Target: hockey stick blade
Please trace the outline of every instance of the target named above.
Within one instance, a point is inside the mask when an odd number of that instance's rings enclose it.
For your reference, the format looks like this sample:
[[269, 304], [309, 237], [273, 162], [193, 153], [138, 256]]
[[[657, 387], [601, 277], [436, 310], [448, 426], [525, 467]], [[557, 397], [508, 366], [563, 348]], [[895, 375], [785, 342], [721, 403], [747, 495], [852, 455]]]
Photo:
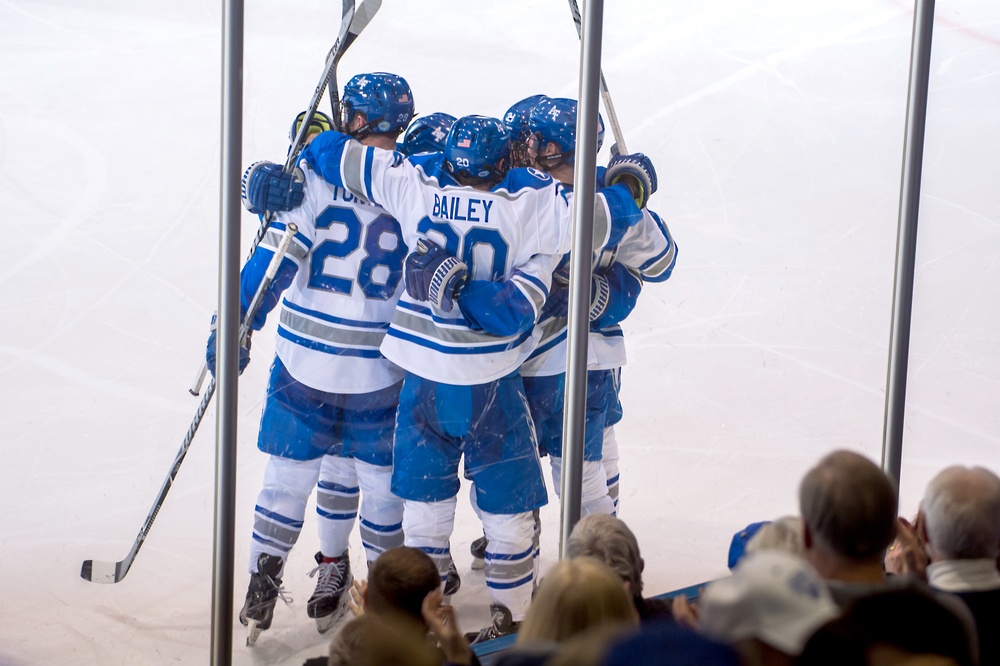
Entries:
[[354, 8], [354, 16], [338, 52], [335, 57], [329, 83], [329, 94], [331, 110], [333, 116], [334, 128], [339, 131], [343, 131], [339, 98], [340, 92], [337, 77], [337, 67], [343, 55], [360, 34], [364, 30], [381, 7], [382, 0], [364, 0], [359, 7]]
[[90, 582], [105, 584], [109, 584], [116, 583], [123, 579], [128, 570], [124, 565], [125, 561], [114, 563], [115, 562], [87, 560], [83, 562], [81, 573], [81, 577]]
[[371, 20], [381, 7], [383, 0], [365, 0], [356, 9], [354, 18], [352, 22], [348, 33], [338, 55], [338, 60], [363, 30], [367, 27]]

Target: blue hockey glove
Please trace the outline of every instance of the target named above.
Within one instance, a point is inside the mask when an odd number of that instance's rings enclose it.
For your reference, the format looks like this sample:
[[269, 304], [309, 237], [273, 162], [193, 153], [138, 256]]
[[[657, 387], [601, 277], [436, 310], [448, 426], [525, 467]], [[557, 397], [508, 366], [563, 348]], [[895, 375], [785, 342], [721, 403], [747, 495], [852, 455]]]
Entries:
[[[210, 333], [206, 347], [206, 361], [208, 369], [214, 379], [216, 375], [217, 337], [217, 313], [213, 313], [210, 328]], [[244, 345], [240, 347], [239, 354], [239, 373], [241, 374], [249, 363], [250, 357], [251, 337], [252, 331], [249, 331], [245, 340]]]
[[565, 265], [559, 268], [553, 273], [549, 295], [542, 309], [542, 317], [547, 317], [564, 318], [568, 316], [569, 282], [569, 272], [570, 268], [568, 262]]
[[645, 155], [641, 153], [634, 153], [627, 155], [615, 155], [609, 162], [605, 175], [605, 184], [609, 186], [619, 183], [625, 184], [631, 192], [637, 206], [641, 209], [645, 207], [649, 198], [657, 189], [657, 176], [651, 160]]
[[268, 161], [259, 161], [250, 165], [244, 173], [241, 182], [241, 195], [243, 204], [249, 212], [260, 215], [269, 211], [273, 213], [291, 210], [301, 205], [304, 198], [304, 176], [301, 170], [296, 167], [291, 174], [284, 173], [282, 166]]
[[458, 293], [468, 280], [468, 266], [428, 239], [420, 239], [415, 250], [408, 255], [405, 262], [405, 287], [409, 296], [420, 301], [428, 301], [445, 312], [451, 311]]
[[603, 315], [608, 306], [610, 295], [610, 287], [607, 278], [599, 274], [593, 274], [591, 294], [591, 302], [589, 310], [589, 321], [593, 322]]

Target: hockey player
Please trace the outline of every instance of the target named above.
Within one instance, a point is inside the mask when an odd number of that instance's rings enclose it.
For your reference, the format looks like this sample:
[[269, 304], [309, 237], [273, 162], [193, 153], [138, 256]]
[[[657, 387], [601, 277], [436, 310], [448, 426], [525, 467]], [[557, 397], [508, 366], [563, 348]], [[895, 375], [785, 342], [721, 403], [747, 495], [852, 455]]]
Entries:
[[[532, 511], [545, 503], [546, 494], [518, 367], [534, 348], [538, 335], [534, 325], [548, 294], [552, 272], [570, 246], [572, 215], [569, 199], [561, 185], [538, 171], [517, 168], [505, 174], [510, 134], [499, 120], [468, 115], [453, 124], [443, 154], [425, 154], [404, 161], [400, 155], [360, 145], [335, 131], [322, 134], [303, 152], [302, 166], [338, 186], [379, 205], [399, 220], [405, 244], [414, 249], [406, 260], [406, 286], [381, 347], [383, 354], [406, 370], [397, 420], [392, 490], [406, 500], [403, 522], [406, 544], [429, 552], [443, 572], [455, 513], [459, 463], [464, 454], [467, 473], [473, 480], [491, 552], [485, 565], [495, 622], [475, 637], [479, 640], [510, 632], [523, 617], [530, 600], [533, 578]], [[627, 187], [614, 185], [598, 195], [595, 208], [595, 246], [613, 246], [641, 216]]]
[[446, 113], [436, 112], [423, 116], [419, 116], [414, 119], [404, 133], [402, 143], [397, 145], [397, 150], [406, 155], [415, 155], [427, 152], [443, 152], [448, 133], [456, 118]]
[[[642, 154], [623, 156], [614, 154], [607, 169], [598, 169], [598, 188], [621, 179], [633, 188], [637, 204], [643, 208], [643, 221], [629, 229], [617, 247], [602, 251], [595, 259], [591, 303], [582, 500], [582, 514], [616, 512], [618, 491], [617, 448], [612, 426], [621, 417], [618, 396], [620, 368], [626, 362], [623, 332], [618, 324], [634, 309], [643, 281], [663, 282], [670, 276], [676, 259], [676, 245], [659, 216], [644, 207], [656, 187], [656, 174], [650, 161]], [[549, 334], [522, 369], [530, 404], [540, 431], [540, 450], [549, 453], [556, 490], [561, 487], [562, 414], [565, 362], [565, 323], [553, 297], [546, 320], [539, 323]], [[573, 181], [577, 101], [563, 98], [544, 98], [529, 111], [526, 153], [536, 166], [570, 189]], [[569, 275], [565, 265], [556, 273], [556, 281], [565, 284]], [[598, 150], [603, 136], [603, 123], [599, 123]]]
[[[242, 305], [247, 307], [287, 223], [296, 222], [299, 230], [251, 328], [258, 331], [284, 291], [276, 347], [257, 446], [270, 455], [255, 509], [249, 568], [251, 577], [240, 619], [249, 628], [248, 645], [271, 625], [285, 561], [302, 528], [306, 504], [315, 486], [321, 552], [316, 554], [316, 587], [306, 606], [321, 632], [326, 631], [346, 608], [346, 592], [352, 581], [347, 543], [360, 505], [360, 532], [370, 562], [386, 549], [402, 544], [402, 500], [390, 493], [391, 450], [395, 416], [403, 372], [378, 351], [402, 287], [403, 263], [407, 250], [397, 221], [381, 207], [305, 172], [304, 200], [298, 208], [278, 214], [268, 234], [241, 273]], [[392, 73], [373, 73], [353, 77], [343, 89], [342, 104], [344, 128], [364, 144], [391, 149], [414, 113], [412, 95], [406, 81]], [[303, 197], [276, 164], [256, 163], [244, 174], [245, 197], [252, 211], [290, 207]], [[208, 345], [209, 368], [214, 368], [214, 331]]]
[[[642, 284], [638, 271], [611, 260], [618, 251], [618, 247], [603, 251], [595, 264], [592, 285], [590, 359], [587, 385], [582, 500], [582, 513], [615, 513], [615, 504], [609, 493], [607, 472], [602, 464], [602, 441], [611, 400], [609, 372], [599, 368], [596, 350], [604, 341], [596, 339], [599, 331], [608, 330], [612, 336], [622, 334], [617, 324], [627, 316], [635, 305]], [[540, 454], [550, 456], [553, 481], [557, 494], [561, 487], [563, 408], [565, 394], [566, 340], [569, 258], [567, 254], [554, 275], [552, 293], [538, 323], [541, 338], [537, 348], [521, 368], [530, 410], [538, 434]], [[535, 95], [513, 104], [504, 115], [504, 121], [521, 142], [512, 150], [524, 164], [539, 167], [571, 191], [573, 184], [576, 119], [576, 101]], [[636, 162], [627, 169], [630, 184], [637, 186], [649, 178], [647, 171], [652, 172], [652, 164], [643, 164], [644, 155], [627, 156]], [[472, 542], [473, 568], [481, 568], [489, 543], [485, 536]], [[597, 145], [599, 151], [603, 141], [604, 125], [599, 115]], [[637, 226], [626, 233], [625, 240], [642, 233]], [[670, 238], [656, 233], [666, 246]], [[598, 180], [603, 181], [603, 168]]]

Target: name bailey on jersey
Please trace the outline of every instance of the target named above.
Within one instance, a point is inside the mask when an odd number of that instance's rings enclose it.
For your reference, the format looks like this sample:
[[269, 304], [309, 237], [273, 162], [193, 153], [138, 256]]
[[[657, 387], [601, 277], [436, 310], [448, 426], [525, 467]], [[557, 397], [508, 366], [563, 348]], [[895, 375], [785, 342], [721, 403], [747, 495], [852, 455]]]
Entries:
[[[459, 196], [451, 196], [434, 194], [434, 203], [432, 211], [432, 215], [443, 219], [489, 223], [489, 217], [490, 209], [494, 202], [489, 200]], [[481, 213], [483, 217], [477, 217]]]

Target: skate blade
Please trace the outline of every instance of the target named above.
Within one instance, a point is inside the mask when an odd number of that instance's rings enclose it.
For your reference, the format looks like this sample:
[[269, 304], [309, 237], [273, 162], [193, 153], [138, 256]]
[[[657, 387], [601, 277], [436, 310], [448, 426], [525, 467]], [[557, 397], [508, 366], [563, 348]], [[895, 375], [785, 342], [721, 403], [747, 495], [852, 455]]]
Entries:
[[485, 558], [478, 558], [474, 557], [471, 565], [471, 569], [476, 571], [485, 569]]
[[248, 634], [247, 632], [246, 646], [250, 648], [254, 646], [262, 630], [259, 625], [259, 621], [257, 620], [250, 619], [247, 624]]
[[349, 609], [346, 601], [342, 600], [335, 611], [329, 615], [322, 617], [315, 618], [317, 629], [320, 634], [324, 634], [336, 625], [347, 613]]

